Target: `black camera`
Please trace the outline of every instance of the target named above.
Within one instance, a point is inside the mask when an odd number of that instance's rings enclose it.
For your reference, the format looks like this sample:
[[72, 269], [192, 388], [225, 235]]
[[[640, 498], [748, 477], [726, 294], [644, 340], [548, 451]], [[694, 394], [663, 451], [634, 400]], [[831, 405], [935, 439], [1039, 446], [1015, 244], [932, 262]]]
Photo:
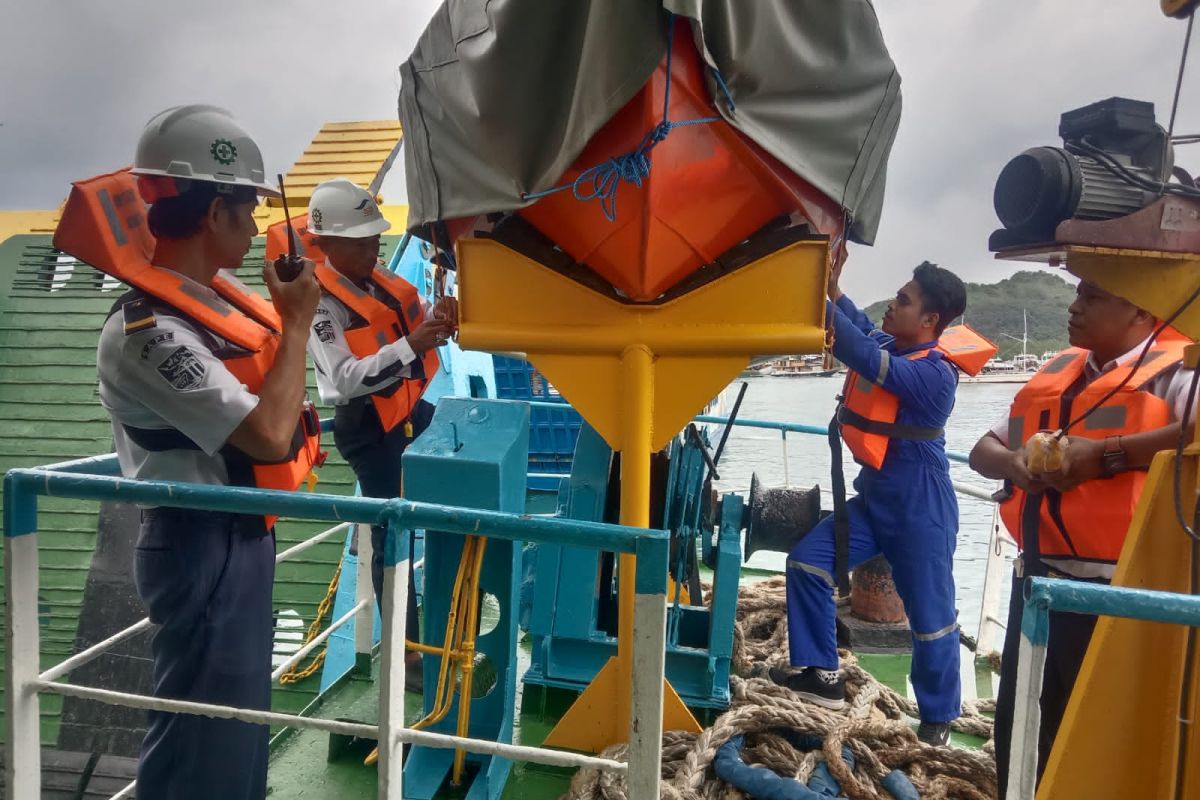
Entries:
[[1063, 147], [1044, 146], [1028, 149], [1008, 162], [999, 175], [994, 192], [994, 206], [1003, 228], [994, 232], [989, 239], [990, 251], [1054, 242], [1057, 224], [1068, 219], [1104, 220], [1124, 216], [1148, 206], [1172, 188], [1183, 188], [1186, 184], [1166, 184], [1173, 171], [1174, 154], [1165, 130], [1155, 122], [1153, 103], [1115, 97], [1064, 113], [1058, 126]]

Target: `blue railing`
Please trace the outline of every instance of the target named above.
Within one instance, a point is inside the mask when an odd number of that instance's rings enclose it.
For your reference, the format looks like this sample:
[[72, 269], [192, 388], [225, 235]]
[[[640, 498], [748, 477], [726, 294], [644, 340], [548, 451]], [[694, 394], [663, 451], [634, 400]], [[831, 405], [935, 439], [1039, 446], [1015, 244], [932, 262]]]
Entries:
[[666, 531], [438, 505], [399, 499], [382, 499], [162, 481], [137, 481], [104, 474], [86, 474], [47, 467], [9, 470], [4, 479], [5, 500], [4, 507], [5, 535], [12, 538], [36, 531], [36, 499], [38, 495], [99, 501], [112, 500], [148, 505], [250, 514], [266, 514], [307, 519], [395, 526], [400, 529], [425, 529], [462, 534], [476, 534], [485, 530], [489, 537], [525, 542], [555, 544], [577, 544], [583, 536], [591, 548], [622, 553], [638, 553], [640, 540], [665, 540]]
[[[1117, 587], [1054, 578], [1034, 577], [1026, 580], [1024, 587], [1025, 601], [1021, 627], [1021, 649], [1018, 664], [1007, 798], [1022, 800], [1035, 797], [1038, 765], [1038, 736], [1040, 725], [1040, 705], [1051, 611], [1107, 616], [1161, 623], [1200, 627], [1200, 596], [1168, 592]], [[1183, 780], [1181, 771], [1175, 779]]]
[[[734, 421], [735, 427], [747, 427], [778, 431], [784, 434], [789, 433], [798, 433], [824, 436], [828, 436], [828, 426], [766, 420], [759, 420], [739, 417]], [[726, 425], [731, 420], [727, 417], [708, 415], [697, 415], [693, 421], [700, 423]], [[563, 410], [564, 403], [537, 401], [527, 401], [530, 407]], [[949, 460], [961, 463], [968, 463], [969, 455], [957, 451], [947, 450], [947, 456]]]
[[[380, 798], [402, 797], [401, 747], [406, 744], [465, 750], [560, 767], [590, 766], [606, 771], [627, 772], [631, 784], [652, 787], [653, 797], [659, 792], [668, 543], [667, 531], [438, 505], [430, 503], [160, 481], [138, 481], [117, 476], [117, 457], [108, 455], [10, 471], [4, 477], [4, 555], [7, 643], [5, 773], [8, 798], [41, 797], [41, 768], [39, 694], [50, 693], [145, 709], [231, 718], [253, 723], [317, 729], [380, 740]], [[631, 721], [632, 748], [628, 765], [613, 760], [408, 729], [404, 726], [402, 693], [381, 690], [378, 726], [146, 696], [60, 682], [68, 673], [125, 639], [149, 628], [146, 619], [48, 670], [41, 671], [38, 617], [39, 568], [37, 523], [39, 496], [140, 503], [150, 505], [388, 526], [384, 616], [380, 669], [387, 686], [404, 686], [403, 634], [406, 605], [407, 548], [399, 546], [404, 530], [423, 528], [436, 534], [451, 533], [636, 554], [635, 592], [639, 599], [635, 612], [639, 636], [633, 647], [637, 663], [658, 664], [657, 674], [635, 674]], [[345, 621], [368, 633], [374, 626], [374, 602], [360, 602]], [[117, 795], [131, 797], [133, 783]]]

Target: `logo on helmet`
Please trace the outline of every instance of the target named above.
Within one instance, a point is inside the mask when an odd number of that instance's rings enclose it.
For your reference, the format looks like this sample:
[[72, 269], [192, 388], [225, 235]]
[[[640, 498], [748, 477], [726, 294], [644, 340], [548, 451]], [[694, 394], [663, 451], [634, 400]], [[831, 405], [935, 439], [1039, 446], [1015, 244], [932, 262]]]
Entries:
[[237, 151], [235, 146], [230, 140], [219, 138], [212, 142], [210, 148], [210, 152], [213, 158], [222, 165], [228, 166], [233, 164], [237, 157]]
[[312, 209], [310, 212], [310, 220], [313, 230], [320, 230], [322, 225], [322, 215], [320, 209]]

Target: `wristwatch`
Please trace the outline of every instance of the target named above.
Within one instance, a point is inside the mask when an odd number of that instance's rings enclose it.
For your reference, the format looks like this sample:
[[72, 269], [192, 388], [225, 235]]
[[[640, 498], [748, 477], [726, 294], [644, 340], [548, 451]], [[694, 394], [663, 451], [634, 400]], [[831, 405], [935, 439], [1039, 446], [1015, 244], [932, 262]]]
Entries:
[[1101, 458], [1102, 476], [1107, 479], [1128, 470], [1127, 455], [1121, 444], [1121, 435], [1106, 437], [1104, 445], [1104, 450]]

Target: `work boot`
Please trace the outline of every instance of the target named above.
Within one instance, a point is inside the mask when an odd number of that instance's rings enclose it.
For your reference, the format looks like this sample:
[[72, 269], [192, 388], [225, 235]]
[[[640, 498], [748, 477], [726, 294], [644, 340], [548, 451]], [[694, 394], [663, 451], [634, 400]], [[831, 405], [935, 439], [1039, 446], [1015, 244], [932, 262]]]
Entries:
[[949, 744], [950, 732], [950, 723], [946, 722], [939, 723], [927, 722], [921, 721], [917, 730], [917, 736], [920, 741], [931, 746], [946, 746]]
[[821, 670], [811, 667], [798, 670], [775, 667], [767, 672], [773, 682], [790, 689], [803, 699], [831, 710], [842, 710], [845, 705], [845, 693], [844, 680], [837, 671]]

